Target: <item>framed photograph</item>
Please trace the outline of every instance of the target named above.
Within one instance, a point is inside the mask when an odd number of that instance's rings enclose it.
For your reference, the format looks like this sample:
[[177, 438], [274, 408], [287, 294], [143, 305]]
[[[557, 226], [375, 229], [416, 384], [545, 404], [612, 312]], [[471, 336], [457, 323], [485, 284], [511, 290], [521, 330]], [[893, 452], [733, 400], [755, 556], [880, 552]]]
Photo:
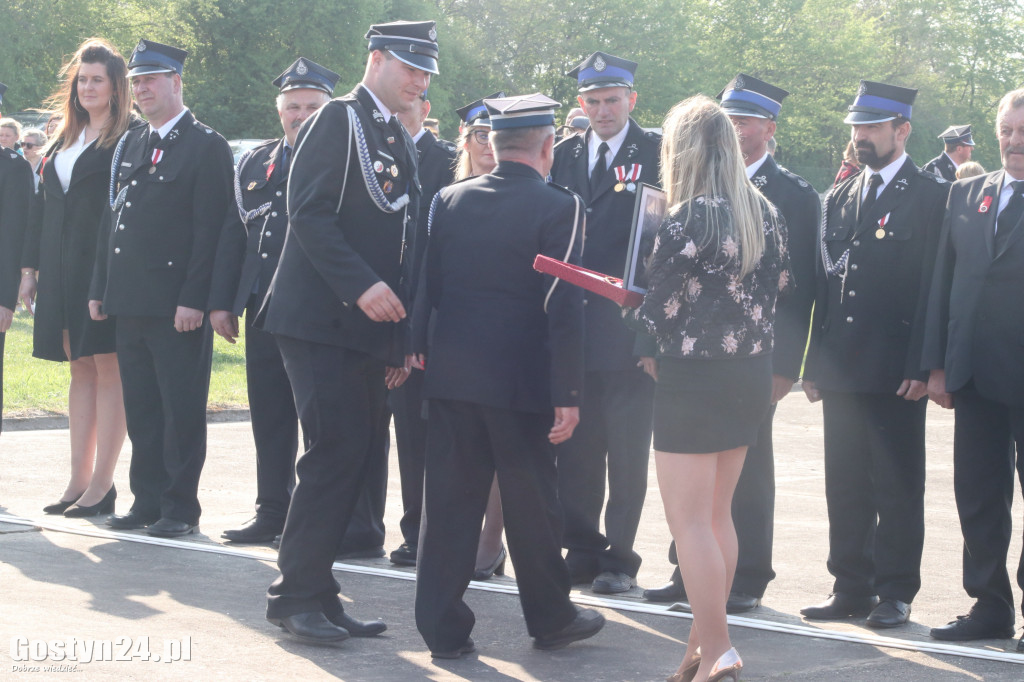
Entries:
[[641, 182], [637, 192], [630, 240], [628, 248], [623, 279], [623, 285], [627, 290], [646, 295], [647, 285], [646, 264], [652, 252], [657, 232], [665, 216], [667, 210], [665, 193], [661, 189]]

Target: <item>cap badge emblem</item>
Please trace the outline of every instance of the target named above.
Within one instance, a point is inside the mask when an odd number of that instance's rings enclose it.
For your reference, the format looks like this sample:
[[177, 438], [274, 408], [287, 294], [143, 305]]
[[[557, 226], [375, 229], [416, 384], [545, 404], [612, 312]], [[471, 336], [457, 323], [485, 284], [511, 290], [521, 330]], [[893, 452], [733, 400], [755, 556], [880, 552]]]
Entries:
[[305, 76], [308, 72], [308, 68], [303, 60], [300, 60], [296, 68], [296, 73], [301, 76]]
[[433, 41], [436, 40], [437, 36], [436, 28], [435, 27], [431, 27], [428, 32], [428, 38]]
[[147, 49], [144, 41], [140, 41], [136, 48], [136, 52], [143, 52]]
[[745, 79], [741, 76], [737, 76], [734, 82], [734, 89], [740, 90], [745, 89]]
[[599, 72], [603, 72], [607, 68], [607, 64], [603, 58], [599, 55], [595, 58], [593, 66], [595, 70]]

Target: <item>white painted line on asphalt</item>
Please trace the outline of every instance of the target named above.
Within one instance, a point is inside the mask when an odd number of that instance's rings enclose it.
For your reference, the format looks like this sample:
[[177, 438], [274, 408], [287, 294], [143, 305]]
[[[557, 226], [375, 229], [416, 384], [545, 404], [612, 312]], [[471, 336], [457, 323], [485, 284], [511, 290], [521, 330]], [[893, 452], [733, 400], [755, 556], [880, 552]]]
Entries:
[[[740, 616], [728, 616], [729, 625], [771, 632], [924, 653], [972, 658], [1024, 665], [1024, 656], [1013, 652], [989, 650], [959, 645], [910, 640], [866, 634], [847, 633], [804, 625], [781, 623]], [[235, 548], [201, 541], [157, 538], [142, 534], [109, 530], [92, 526], [70, 525], [45, 519], [33, 519], [0, 513], [0, 523], [36, 527], [47, 530], [103, 539], [108, 539], [273, 562], [277, 556], [268, 552]], [[692, 619], [692, 614], [678, 611], [669, 611], [666, 606], [602, 597], [574, 591], [571, 596], [574, 603], [626, 612]], [[346, 572], [415, 582], [415, 572], [336, 562], [333, 569]], [[486, 581], [471, 581], [469, 589], [513, 595], [519, 595], [514, 584]]]

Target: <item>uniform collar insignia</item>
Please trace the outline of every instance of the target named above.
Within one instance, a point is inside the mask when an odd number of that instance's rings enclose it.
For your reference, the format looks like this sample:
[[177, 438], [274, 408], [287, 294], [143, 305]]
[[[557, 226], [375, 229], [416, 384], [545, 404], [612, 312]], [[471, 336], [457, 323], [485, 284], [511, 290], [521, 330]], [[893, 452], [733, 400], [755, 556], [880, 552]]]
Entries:
[[759, 188], [763, 188], [767, 183], [767, 179], [765, 175], [759, 175], [752, 178], [752, 182], [755, 186]]
[[385, 119], [382, 113], [378, 109], [374, 109], [372, 116], [375, 121], [382, 124], [385, 123]]

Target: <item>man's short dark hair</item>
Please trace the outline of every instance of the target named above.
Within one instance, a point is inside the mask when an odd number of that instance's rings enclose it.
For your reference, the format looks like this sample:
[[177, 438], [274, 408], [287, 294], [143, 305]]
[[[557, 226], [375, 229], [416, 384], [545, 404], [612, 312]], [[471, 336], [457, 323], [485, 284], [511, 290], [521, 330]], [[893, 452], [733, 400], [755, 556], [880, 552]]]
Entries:
[[532, 126], [532, 127], [514, 128], [492, 131], [490, 139], [496, 156], [504, 153], [515, 152], [526, 154], [538, 154], [544, 142], [550, 136], [554, 136], [554, 126]]

